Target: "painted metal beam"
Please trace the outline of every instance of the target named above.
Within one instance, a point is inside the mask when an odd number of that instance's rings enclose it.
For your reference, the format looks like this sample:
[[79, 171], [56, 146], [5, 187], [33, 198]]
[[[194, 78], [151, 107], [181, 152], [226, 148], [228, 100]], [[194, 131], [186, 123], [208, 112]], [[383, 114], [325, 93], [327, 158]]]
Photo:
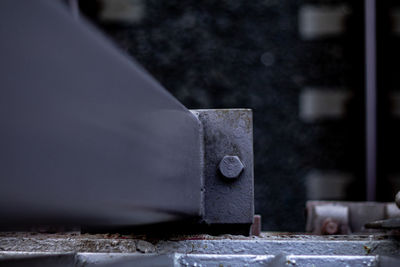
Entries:
[[200, 217], [202, 210], [201, 196], [202, 172], [200, 123], [196, 117], [174, 98], [133, 60], [119, 50], [106, 38], [82, 18], [77, 21], [59, 1], [40, 1], [4, 0], [0, 2], [0, 178], [0, 211], [1, 223], [19, 222], [46, 223], [58, 220], [64, 222], [122, 226], [162, 222], [190, 217]]

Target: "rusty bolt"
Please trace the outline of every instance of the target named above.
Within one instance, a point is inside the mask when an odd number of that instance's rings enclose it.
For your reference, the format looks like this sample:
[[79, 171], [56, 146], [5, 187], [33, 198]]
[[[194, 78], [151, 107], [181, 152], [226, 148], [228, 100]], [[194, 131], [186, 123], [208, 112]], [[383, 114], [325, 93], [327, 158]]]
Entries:
[[325, 235], [330, 235], [339, 234], [340, 230], [340, 224], [336, 221], [330, 218], [328, 218], [323, 221], [321, 229], [321, 233]]
[[238, 178], [240, 174], [244, 169], [244, 166], [238, 156], [230, 156], [228, 155], [223, 157], [223, 158], [219, 164], [219, 169], [222, 175], [227, 178], [232, 179]]

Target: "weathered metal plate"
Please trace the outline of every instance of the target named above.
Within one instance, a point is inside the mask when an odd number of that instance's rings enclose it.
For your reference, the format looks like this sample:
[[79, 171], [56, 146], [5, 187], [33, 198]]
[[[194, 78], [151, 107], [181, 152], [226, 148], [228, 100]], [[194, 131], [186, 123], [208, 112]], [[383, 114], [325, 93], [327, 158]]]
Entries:
[[[252, 111], [249, 109], [205, 109], [203, 110], [191, 110], [197, 117], [200, 121], [203, 127], [204, 143], [204, 214], [203, 218], [206, 223], [213, 224], [252, 224], [254, 215], [254, 182], [253, 159], [253, 142]], [[226, 156], [237, 156], [244, 165], [244, 169], [240, 171], [238, 176], [233, 179], [224, 177], [219, 169], [219, 165], [221, 161]]]

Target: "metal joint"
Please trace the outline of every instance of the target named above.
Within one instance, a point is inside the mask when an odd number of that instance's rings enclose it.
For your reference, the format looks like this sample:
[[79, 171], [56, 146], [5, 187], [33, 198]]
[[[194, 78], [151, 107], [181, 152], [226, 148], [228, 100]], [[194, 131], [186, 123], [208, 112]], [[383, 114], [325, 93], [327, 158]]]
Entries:
[[[252, 111], [249, 109], [207, 109], [203, 110], [191, 110], [201, 123], [203, 128], [204, 164], [203, 168], [204, 202], [204, 211], [203, 220], [209, 224], [244, 224], [249, 225], [253, 222], [254, 210], [253, 140], [252, 125]], [[227, 180], [235, 181], [230, 184]]]

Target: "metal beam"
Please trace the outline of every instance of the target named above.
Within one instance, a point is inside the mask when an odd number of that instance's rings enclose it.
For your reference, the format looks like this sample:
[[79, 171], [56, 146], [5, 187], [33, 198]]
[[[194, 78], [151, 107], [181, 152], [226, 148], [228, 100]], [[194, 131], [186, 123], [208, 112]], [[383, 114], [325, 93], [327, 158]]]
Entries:
[[64, 222], [121, 226], [161, 222], [189, 217], [200, 217], [202, 208], [201, 198], [202, 174], [200, 122], [145, 71], [112, 45], [110, 41], [82, 19], [76, 21], [61, 2], [41, 0], [34, 1], [4, 0], [0, 2], [0, 124], [0, 216], [3, 224], [14, 220], [47, 223], [55, 219]]
[[0, 122], [2, 126], [0, 133], [0, 211], [1, 223], [7, 226], [26, 221], [28, 225], [59, 223], [63, 225], [119, 227], [166, 222], [189, 218], [202, 226], [214, 225], [213, 231], [233, 232], [238, 231], [248, 234], [254, 211], [252, 125], [252, 111], [247, 109], [209, 110], [188, 110], [174, 98], [148, 74], [82, 19], [76, 20], [60, 2], [41, 0], [36, 1], [6, 0], [0, 2], [0, 58]]

